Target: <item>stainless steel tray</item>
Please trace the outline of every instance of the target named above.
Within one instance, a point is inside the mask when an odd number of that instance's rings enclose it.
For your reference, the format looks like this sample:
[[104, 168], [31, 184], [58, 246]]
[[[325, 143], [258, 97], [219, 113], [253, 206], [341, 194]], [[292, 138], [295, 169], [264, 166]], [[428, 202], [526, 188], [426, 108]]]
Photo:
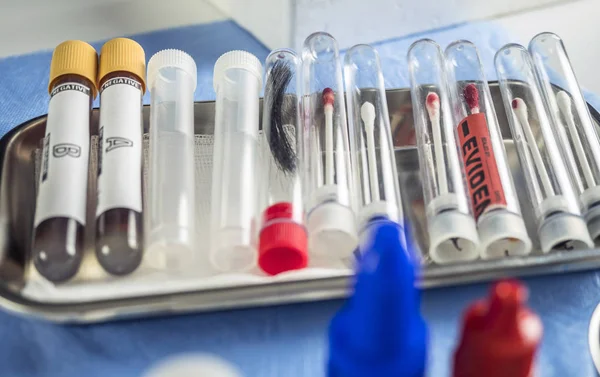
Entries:
[[[23, 294], [30, 277], [28, 270], [33, 217], [35, 206], [35, 152], [44, 134], [46, 117], [38, 117], [19, 126], [0, 139], [0, 306], [10, 311], [58, 322], [92, 322], [137, 316], [225, 309], [330, 299], [344, 297], [348, 291], [349, 270], [329, 276], [308, 277], [297, 281], [265, 280], [247, 286], [228, 286], [199, 290], [189, 289], [179, 292], [137, 295], [125, 298], [78, 302], [53, 302], [42, 299], [33, 299]], [[567, 251], [556, 251], [543, 255], [539, 249], [531, 205], [526, 194], [524, 181], [510, 133], [497, 84], [491, 82], [491, 89], [515, 182], [529, 233], [534, 241], [534, 251], [530, 256], [448, 265], [434, 265], [425, 254], [420, 284], [424, 288], [452, 285], [489, 280], [503, 276], [522, 276], [600, 268], [600, 249]], [[396, 148], [397, 162], [406, 215], [411, 225], [412, 236], [420, 250], [427, 251], [427, 232], [423, 209], [417, 152], [413, 145], [414, 134], [410, 93], [408, 89], [388, 90], [387, 96]], [[195, 104], [195, 133], [212, 135], [214, 123], [214, 102], [200, 102]], [[97, 134], [98, 110], [93, 110], [92, 134]], [[149, 111], [147, 105], [144, 109], [144, 124], [147, 131]], [[590, 107], [593, 118], [599, 125], [600, 115]]]

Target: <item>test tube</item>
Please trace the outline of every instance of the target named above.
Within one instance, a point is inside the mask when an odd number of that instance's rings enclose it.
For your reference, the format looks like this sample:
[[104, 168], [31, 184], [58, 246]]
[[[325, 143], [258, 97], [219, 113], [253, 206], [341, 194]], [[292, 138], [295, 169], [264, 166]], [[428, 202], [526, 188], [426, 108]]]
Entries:
[[98, 199], [96, 211], [96, 256], [102, 267], [111, 274], [122, 275], [130, 273], [138, 267], [141, 261], [143, 252], [142, 213], [142, 97], [145, 90], [145, 57], [144, 50], [137, 42], [124, 38], [115, 38], [102, 46], [99, 65], [98, 84], [100, 91], [100, 113], [98, 173]]
[[302, 198], [300, 169], [298, 165], [298, 155], [301, 149], [298, 145], [301, 131], [300, 112], [300, 75], [301, 61], [294, 51], [286, 49], [272, 51], [266, 60], [265, 91], [262, 116], [263, 132], [262, 162], [261, 166], [263, 174], [260, 207], [263, 212], [259, 241], [259, 265], [264, 272], [273, 275], [287, 271], [306, 267], [308, 262], [307, 251], [307, 234], [304, 224], [304, 211]]
[[355, 217], [353, 209], [353, 182], [349, 149], [350, 139], [346, 119], [342, 70], [337, 41], [329, 34], [322, 32], [312, 33], [305, 41], [302, 54], [303, 74], [303, 109], [304, 113], [303, 142], [304, 191], [310, 252], [317, 256], [334, 259], [344, 259], [352, 255], [358, 243]]
[[[349, 127], [353, 132], [354, 141], [351, 145], [351, 155], [355, 158], [354, 173], [357, 201], [357, 219], [360, 238], [368, 237], [371, 232], [366, 230], [383, 221], [391, 221], [403, 228], [403, 215], [398, 178], [383, 76], [377, 51], [369, 45], [358, 45], [351, 48], [345, 55], [344, 72], [348, 105], [348, 119]], [[401, 233], [403, 242], [405, 242], [403, 230]]]
[[600, 142], [594, 121], [593, 122], [562, 41], [558, 36], [552, 33], [541, 33], [533, 38], [529, 45], [529, 50], [533, 59], [536, 71], [540, 80], [542, 92], [548, 108], [553, 127], [575, 191], [579, 198], [582, 212], [587, 222], [589, 231], [594, 240], [598, 241], [600, 237]]
[[448, 80], [451, 93], [454, 121], [463, 162], [467, 186], [479, 232], [482, 257], [486, 259], [528, 254], [531, 250], [531, 241], [527, 233], [520, 209], [507, 159], [503, 141], [485, 74], [475, 45], [467, 41], [456, 41], [446, 48], [446, 59], [448, 70]]
[[170, 49], [160, 51], [152, 56], [148, 63], [147, 79], [151, 97], [149, 166], [148, 177], [148, 217], [146, 237], [146, 259], [150, 266], [161, 269], [180, 270], [190, 264], [194, 259], [195, 235], [195, 181], [194, 158], [194, 94], [196, 87], [197, 68], [194, 61], [188, 54], [179, 50]]
[[538, 228], [538, 233], [543, 253], [555, 249], [578, 249], [589, 248], [593, 246], [586, 224], [581, 215], [578, 200], [573, 190], [567, 170], [563, 160], [541, 95], [530, 55], [524, 47], [516, 44], [508, 44], [498, 51], [495, 57], [495, 64], [505, 108], [524, 175], [531, 201], [533, 205]]
[[92, 102], [96, 95], [97, 54], [93, 47], [83, 41], [66, 41], [57, 46], [53, 53], [50, 70], [49, 91], [50, 97], [43, 148], [41, 170], [34, 222], [33, 256], [34, 264], [39, 273], [47, 279], [54, 282], [66, 281], [76, 274], [82, 261], [84, 249], [84, 231], [86, 223], [86, 208], [89, 153], [90, 121], [90, 110]]
[[258, 168], [259, 94], [262, 84], [262, 65], [255, 56], [245, 51], [231, 51], [221, 56], [214, 65], [214, 88], [216, 92], [214, 144], [213, 162], [211, 223], [212, 227], [210, 256], [213, 266], [220, 271], [237, 271], [249, 269], [255, 265], [257, 257], [256, 242], [256, 225], [254, 221], [257, 211]]
[[450, 106], [443, 52], [438, 44], [428, 39], [423, 39], [416, 42], [410, 47], [407, 57], [409, 69], [413, 112], [425, 206], [429, 233], [429, 255], [435, 263], [447, 263], [473, 260], [478, 257], [479, 238], [473, 216], [471, 212], [463, 179], [463, 167], [457, 146]]

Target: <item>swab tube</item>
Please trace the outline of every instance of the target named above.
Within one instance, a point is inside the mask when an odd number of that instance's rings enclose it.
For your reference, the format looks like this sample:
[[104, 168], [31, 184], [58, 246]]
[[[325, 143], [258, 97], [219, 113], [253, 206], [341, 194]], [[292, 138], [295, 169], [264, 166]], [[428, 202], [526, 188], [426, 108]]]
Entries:
[[529, 195], [534, 209], [542, 251], [547, 252], [554, 249], [579, 249], [593, 247], [593, 242], [589, 235], [585, 221], [581, 216], [578, 200], [572, 188], [567, 170], [560, 153], [553, 128], [547, 114], [530, 55], [524, 47], [516, 44], [508, 44], [498, 51], [495, 57], [495, 64], [505, 108], [524, 175]]
[[527, 255], [531, 250], [531, 243], [521, 213], [494, 107], [486, 78], [475, 45], [467, 41], [457, 41], [448, 46], [445, 53], [448, 72], [448, 80], [451, 93], [453, 114], [471, 203], [477, 223], [481, 242], [481, 256], [486, 259], [517, 255]]
[[310, 252], [323, 257], [343, 259], [351, 255], [357, 245], [357, 235], [353, 203], [353, 187], [351, 159], [349, 152], [349, 134], [346, 118], [342, 71], [337, 42], [330, 34], [319, 32], [311, 35], [305, 40], [302, 54], [303, 66], [303, 94], [304, 128], [303, 141], [306, 149], [301, 164], [304, 168], [304, 191]]
[[[390, 221], [403, 227], [403, 215], [394, 149], [391, 133], [383, 76], [377, 51], [369, 45], [358, 45], [351, 48], [345, 55], [344, 72], [348, 110], [349, 129], [353, 131], [354, 141], [351, 145], [351, 154], [354, 158], [354, 174], [357, 199], [357, 210], [358, 230], [361, 238], [369, 236], [367, 229], [383, 221]], [[401, 232], [403, 238], [405, 232]]]
[[529, 48], [541, 86], [555, 133], [570, 176], [571, 182], [580, 201], [581, 211], [586, 219], [591, 237], [597, 241], [600, 236], [600, 142], [595, 124], [592, 120], [585, 100], [582, 94], [562, 41], [558, 36], [552, 33], [542, 33], [533, 38], [530, 43]]
[[420, 168], [429, 234], [429, 255], [435, 263], [446, 263], [473, 260], [478, 257], [479, 239], [474, 219], [470, 210], [466, 189], [463, 180], [463, 166], [459, 156], [450, 107], [450, 100], [447, 87], [443, 51], [433, 40], [424, 39], [414, 43], [410, 48], [407, 55], [411, 85], [411, 92]]

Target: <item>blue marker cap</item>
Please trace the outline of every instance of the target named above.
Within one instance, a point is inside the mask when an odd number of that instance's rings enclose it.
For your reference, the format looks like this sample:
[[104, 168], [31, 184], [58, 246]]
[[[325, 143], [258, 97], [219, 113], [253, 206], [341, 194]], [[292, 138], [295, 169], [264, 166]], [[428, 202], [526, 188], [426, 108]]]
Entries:
[[420, 313], [420, 293], [415, 287], [415, 266], [412, 258], [402, 244], [403, 234], [399, 225], [390, 221], [381, 221], [372, 233], [371, 242], [366, 242], [361, 246], [362, 256], [358, 263], [354, 294], [334, 317], [330, 325], [329, 334], [330, 350], [328, 368], [328, 377], [362, 377], [367, 376], [388, 377], [420, 377], [424, 375], [426, 359], [427, 332], [425, 323]]

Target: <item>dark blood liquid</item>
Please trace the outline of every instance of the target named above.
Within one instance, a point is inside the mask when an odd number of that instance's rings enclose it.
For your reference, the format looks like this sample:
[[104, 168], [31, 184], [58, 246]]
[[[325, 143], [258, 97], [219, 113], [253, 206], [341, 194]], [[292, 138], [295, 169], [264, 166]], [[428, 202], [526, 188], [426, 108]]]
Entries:
[[36, 227], [33, 248], [33, 252], [34, 264], [39, 273], [47, 279], [54, 282], [63, 282], [73, 277], [77, 272], [82, 260], [84, 248], [84, 226], [74, 219], [62, 217], [48, 219], [42, 222]]
[[108, 272], [115, 275], [125, 275], [130, 273], [136, 269], [141, 263], [143, 252], [142, 219], [142, 215], [135, 211], [128, 209], [118, 208], [108, 210], [98, 217], [96, 227], [96, 253], [97, 259], [103, 268]]

